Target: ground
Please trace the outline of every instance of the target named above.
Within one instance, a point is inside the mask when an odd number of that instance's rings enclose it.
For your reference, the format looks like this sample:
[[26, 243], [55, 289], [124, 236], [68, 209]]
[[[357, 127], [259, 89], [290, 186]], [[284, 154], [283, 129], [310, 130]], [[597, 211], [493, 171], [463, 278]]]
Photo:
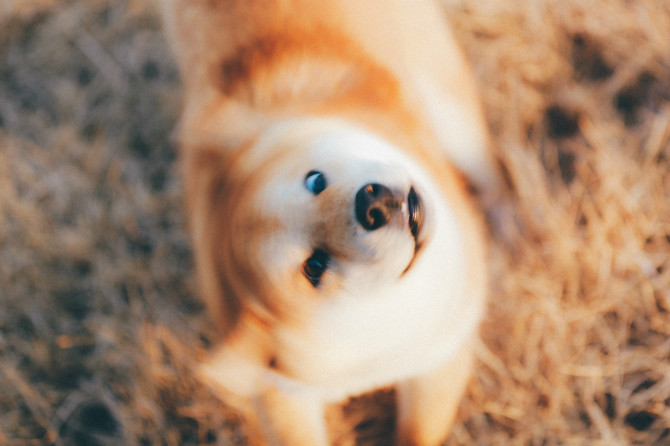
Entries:
[[[0, 445], [246, 444], [244, 418], [215, 398], [190, 372], [219, 339], [196, 293], [189, 239], [185, 231], [175, 134], [180, 105], [179, 80], [152, 5], [145, 0], [11, 0], [0, 5], [0, 304]], [[490, 220], [490, 304], [477, 349], [478, 363], [448, 444], [510, 445], [670, 445], [670, 182], [670, 5], [666, 2], [552, 0], [501, 2], [490, 0], [445, 0], [450, 21], [474, 68], [497, 153], [510, 184], [504, 211], [487, 210]], [[352, 401], [345, 409], [342, 426], [357, 426], [360, 444], [385, 444], [394, 427], [390, 413], [393, 394], [388, 391]], [[345, 434], [335, 433], [343, 444], [350, 440]]]

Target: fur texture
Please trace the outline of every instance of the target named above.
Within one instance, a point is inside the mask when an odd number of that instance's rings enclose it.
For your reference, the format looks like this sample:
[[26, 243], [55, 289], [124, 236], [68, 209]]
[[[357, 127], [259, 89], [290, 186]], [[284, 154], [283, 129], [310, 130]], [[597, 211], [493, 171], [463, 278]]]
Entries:
[[200, 370], [222, 393], [243, 396], [254, 407], [260, 427], [271, 444], [328, 444], [322, 413], [323, 404], [383, 386], [398, 385], [400, 444], [436, 445], [447, 433], [469, 374], [471, 355], [469, 346], [483, 311], [486, 283], [482, 229], [463, 174], [484, 194], [494, 190], [497, 179], [487, 147], [487, 136], [469, 72], [455, 45], [436, 2], [424, 1], [193, 0], [164, 0], [163, 5], [166, 28], [180, 66], [185, 89], [185, 108], [180, 131], [189, 214], [201, 291], [224, 337], [223, 345]]

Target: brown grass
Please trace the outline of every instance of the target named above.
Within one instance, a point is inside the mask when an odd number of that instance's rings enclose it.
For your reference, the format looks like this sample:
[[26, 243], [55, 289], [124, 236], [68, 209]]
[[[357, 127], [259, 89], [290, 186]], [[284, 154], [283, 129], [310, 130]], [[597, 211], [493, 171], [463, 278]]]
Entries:
[[[172, 134], [181, 102], [176, 74], [154, 13], [145, 0], [22, 0], [0, 5], [0, 300], [0, 444], [22, 445], [161, 444], [244, 444], [244, 422], [191, 376], [190, 369], [217, 338], [194, 290], [190, 249], [185, 230]], [[477, 369], [449, 444], [576, 445], [670, 445], [670, 206], [666, 197], [670, 195], [670, 4], [661, 1], [589, 0], [550, 0], [515, 2], [448, 0], [452, 23], [474, 65], [499, 155], [512, 185], [509, 204], [497, 214], [491, 241], [491, 306], [483, 328]], [[357, 425], [366, 414], [377, 421], [358, 425], [361, 436], [392, 430], [388, 406], [392, 396], [387, 393], [352, 402], [345, 413], [346, 423]]]

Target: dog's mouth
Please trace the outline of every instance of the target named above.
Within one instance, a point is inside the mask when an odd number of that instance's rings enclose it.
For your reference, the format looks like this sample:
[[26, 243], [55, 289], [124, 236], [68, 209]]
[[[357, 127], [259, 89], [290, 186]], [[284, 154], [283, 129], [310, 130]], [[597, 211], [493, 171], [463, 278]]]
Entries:
[[418, 244], [419, 237], [423, 226], [424, 216], [423, 203], [421, 199], [414, 188], [415, 187], [411, 187], [407, 198], [409, 227], [416, 244]]
[[414, 253], [412, 258], [403, 272], [403, 275], [411, 269], [423, 246], [422, 232], [425, 218], [425, 211], [423, 201], [419, 195], [413, 187], [411, 187], [407, 197], [408, 219], [408, 226], [414, 240]]

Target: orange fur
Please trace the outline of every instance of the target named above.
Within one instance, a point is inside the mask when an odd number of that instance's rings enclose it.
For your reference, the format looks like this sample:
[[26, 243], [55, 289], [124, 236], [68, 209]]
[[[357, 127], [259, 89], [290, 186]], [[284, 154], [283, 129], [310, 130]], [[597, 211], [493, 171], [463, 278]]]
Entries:
[[[446, 434], [469, 374], [469, 343], [483, 305], [486, 284], [480, 223], [461, 172], [449, 163], [451, 156], [479, 189], [496, 182], [486, 145], [487, 137], [469, 74], [432, 0], [421, 0], [412, 4], [426, 21], [427, 31], [409, 16], [408, 5], [401, 0], [359, 2], [355, 0], [163, 0], [165, 21], [185, 85], [185, 106], [181, 130], [183, 167], [187, 203], [201, 291], [225, 339], [222, 347], [205, 366], [204, 374], [222, 389], [248, 397], [269, 440], [282, 444], [324, 444], [326, 440], [319, 411], [332, 380], [346, 392], [360, 387], [359, 381], [380, 385], [395, 377], [393, 360], [386, 365], [386, 334], [395, 319], [415, 312], [406, 299], [390, 299], [388, 311], [381, 304], [372, 314], [370, 339], [357, 339], [355, 331], [367, 329], [354, 324], [352, 333], [330, 336], [330, 323], [360, 304], [365, 312], [367, 294], [378, 300], [374, 287], [358, 296], [367, 285], [359, 276], [368, 276], [392, 292], [408, 293], [413, 279], [422, 288], [425, 282], [415, 270], [431, 268], [426, 256], [441, 262], [445, 256], [460, 273], [454, 273], [455, 290], [444, 289], [450, 315], [431, 332], [422, 334], [420, 321], [411, 318], [407, 321], [425, 354], [426, 368], [407, 376], [414, 367], [410, 358], [397, 370], [400, 399], [399, 437], [406, 444], [433, 445]], [[391, 229], [381, 238], [356, 226], [352, 208], [359, 174], [400, 179], [420, 169], [421, 175], [411, 181], [427, 182], [441, 197], [427, 204], [443, 210], [429, 209], [428, 243], [456, 236], [452, 254], [422, 245], [397, 278], [386, 270], [399, 267], [389, 258], [408, 252], [409, 230]], [[317, 289], [304, 279], [299, 262], [313, 248], [326, 248], [336, 266]], [[290, 186], [312, 168], [310, 161], [336, 178], [350, 178], [326, 189], [315, 202]], [[418, 289], [417, 313], [431, 317], [430, 305], [444, 305], [429, 284], [426, 290]], [[349, 138], [361, 147], [362, 158], [352, 146], [336, 150], [334, 165], [324, 161], [320, 144], [336, 144]], [[418, 168], [384, 158], [404, 151]], [[351, 151], [353, 162], [372, 167], [351, 169], [338, 158]], [[454, 351], [435, 365], [431, 355], [447, 355], [441, 351]], [[370, 355], [346, 368], [343, 364], [359, 355]], [[339, 347], [353, 336], [353, 351]], [[416, 34], [438, 47], [430, 50]], [[341, 362], [326, 355], [330, 351], [343, 357]], [[392, 25], [407, 26], [394, 36]], [[325, 326], [319, 327], [318, 315], [326, 315]], [[446, 416], [430, 416], [444, 406]], [[449, 348], [433, 347], [444, 339]], [[288, 192], [297, 198], [282, 202]], [[322, 366], [332, 359], [334, 367]], [[346, 271], [359, 271], [350, 278]], [[441, 238], [429, 231], [447, 234]]]

